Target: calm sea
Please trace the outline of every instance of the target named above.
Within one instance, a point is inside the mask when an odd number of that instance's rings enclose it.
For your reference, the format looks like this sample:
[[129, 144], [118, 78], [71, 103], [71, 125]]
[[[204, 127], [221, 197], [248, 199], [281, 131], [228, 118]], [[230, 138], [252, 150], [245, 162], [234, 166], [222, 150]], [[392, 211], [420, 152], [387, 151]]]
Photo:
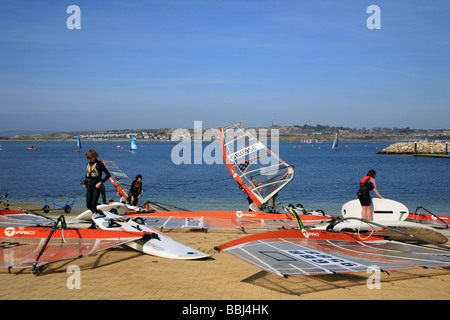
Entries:
[[[76, 142], [34, 142], [37, 151], [26, 150], [31, 144], [27, 142], [2, 142], [0, 157], [1, 172], [0, 177], [0, 190], [8, 190], [10, 203], [26, 203], [44, 206], [44, 195], [52, 195], [46, 199], [61, 205], [66, 203], [69, 197], [75, 197], [74, 210], [85, 210], [85, 190], [79, 182], [84, 178], [86, 161], [84, 152], [91, 148], [95, 148], [103, 159], [116, 161], [118, 165], [129, 177], [134, 178], [136, 174], [143, 174], [144, 193], [143, 199], [163, 202], [192, 210], [246, 210], [248, 206], [246, 198], [230, 174], [225, 164], [174, 164], [171, 157], [172, 149], [178, 142], [158, 142], [138, 141], [138, 152], [132, 153], [128, 152], [131, 143], [120, 141], [95, 142], [83, 141], [83, 154], [74, 152]], [[341, 208], [345, 202], [355, 199], [360, 179], [371, 169], [375, 169], [377, 173], [376, 181], [380, 193], [386, 198], [402, 202], [413, 212], [417, 206], [422, 206], [437, 214], [450, 215], [450, 159], [384, 155], [376, 153], [391, 144], [390, 142], [348, 142], [342, 141], [337, 151], [331, 150], [331, 142], [316, 144], [303, 144], [299, 142], [280, 142], [279, 154], [282, 159], [295, 167], [295, 178], [279, 195], [277, 201], [281, 201], [285, 204], [298, 203], [309, 209], [321, 209], [330, 214], [340, 214]], [[116, 193], [111, 183], [106, 182], [107, 199], [117, 199]], [[210, 143], [203, 143], [204, 149]]]

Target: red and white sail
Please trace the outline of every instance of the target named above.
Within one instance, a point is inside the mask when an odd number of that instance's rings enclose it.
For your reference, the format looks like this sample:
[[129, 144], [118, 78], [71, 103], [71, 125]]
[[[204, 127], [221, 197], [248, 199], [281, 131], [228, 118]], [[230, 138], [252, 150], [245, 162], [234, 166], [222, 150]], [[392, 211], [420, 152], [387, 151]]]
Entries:
[[265, 145], [251, 132], [244, 127], [239, 123], [225, 127], [220, 128], [222, 149], [225, 162], [233, 177], [246, 192], [256, 205], [260, 207], [274, 196], [292, 180], [294, 175], [294, 168], [281, 159]]
[[[39, 260], [37, 266], [43, 265], [57, 261], [77, 258], [116, 246], [143, 238], [143, 233], [118, 231], [110, 231], [87, 229], [63, 229], [55, 230], [52, 234], [50, 228], [42, 227], [8, 227], [6, 228], [0, 228], [0, 240], [2, 244], [0, 248], [0, 268], [24, 268], [31, 267]], [[41, 257], [39, 257], [40, 250], [44, 250]], [[47, 244], [46, 239], [49, 240]]]
[[126, 199], [128, 198], [130, 188], [133, 180], [126, 175], [117, 165], [115, 161], [106, 160], [102, 160], [103, 163], [111, 174], [111, 177], [109, 178], [110, 182], [114, 185], [120, 195]]
[[368, 242], [350, 233], [340, 232], [331, 232], [305, 229], [303, 230], [293, 230], [271, 231], [247, 236], [221, 245], [216, 248], [252, 264], [266, 271], [282, 276], [290, 276], [366, 272], [375, 266], [382, 270], [393, 270], [417, 268], [446, 267], [450, 265], [450, 255], [448, 251], [393, 241], [388, 241], [383, 238], [372, 236]]

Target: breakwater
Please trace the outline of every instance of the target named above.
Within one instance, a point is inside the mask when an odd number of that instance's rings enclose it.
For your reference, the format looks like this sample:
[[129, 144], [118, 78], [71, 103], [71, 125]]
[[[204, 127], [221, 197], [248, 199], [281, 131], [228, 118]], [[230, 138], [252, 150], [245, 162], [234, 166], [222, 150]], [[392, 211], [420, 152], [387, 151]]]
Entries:
[[379, 152], [381, 154], [440, 154], [444, 155], [449, 154], [450, 150], [450, 143], [442, 142], [408, 142], [406, 143], [397, 143], [393, 144]]

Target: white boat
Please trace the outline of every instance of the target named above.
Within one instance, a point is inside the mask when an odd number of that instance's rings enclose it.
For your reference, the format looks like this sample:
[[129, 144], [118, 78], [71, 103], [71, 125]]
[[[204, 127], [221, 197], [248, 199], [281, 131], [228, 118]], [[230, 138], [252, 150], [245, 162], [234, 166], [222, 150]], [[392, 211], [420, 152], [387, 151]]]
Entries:
[[339, 141], [338, 134], [337, 132], [335, 135], [335, 138], [332, 146], [332, 150], [336, 150], [338, 146]]
[[130, 152], [135, 152], [135, 151], [137, 148], [135, 140], [133, 135], [131, 135], [131, 145]]
[[77, 146], [75, 150], [77, 152], [81, 152], [82, 150], [82, 146], [80, 136], [77, 136]]

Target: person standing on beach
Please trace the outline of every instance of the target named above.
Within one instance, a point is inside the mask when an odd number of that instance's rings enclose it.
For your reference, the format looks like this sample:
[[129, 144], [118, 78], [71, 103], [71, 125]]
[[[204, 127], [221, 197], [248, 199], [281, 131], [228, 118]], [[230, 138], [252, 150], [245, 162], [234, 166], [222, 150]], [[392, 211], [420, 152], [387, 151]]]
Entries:
[[142, 193], [143, 193], [142, 186], [142, 175], [138, 174], [135, 179], [132, 183], [130, 189], [129, 200], [131, 205], [136, 206]]
[[[86, 152], [85, 157], [89, 161], [86, 166], [86, 175], [83, 187], [86, 188], [86, 204], [87, 208], [93, 212], [93, 213], [97, 211], [97, 205], [103, 183], [107, 181], [111, 175], [107, 169], [102, 162], [97, 159], [99, 155], [94, 149], [91, 149]], [[105, 177], [101, 178], [103, 173], [105, 173]]]
[[376, 177], [376, 170], [370, 170], [367, 174], [360, 182], [360, 186], [357, 194], [362, 207], [362, 219], [368, 220], [368, 221], [372, 220], [371, 209], [372, 202], [370, 192], [372, 189], [380, 199], [384, 199], [380, 194], [376, 186], [375, 175]]

